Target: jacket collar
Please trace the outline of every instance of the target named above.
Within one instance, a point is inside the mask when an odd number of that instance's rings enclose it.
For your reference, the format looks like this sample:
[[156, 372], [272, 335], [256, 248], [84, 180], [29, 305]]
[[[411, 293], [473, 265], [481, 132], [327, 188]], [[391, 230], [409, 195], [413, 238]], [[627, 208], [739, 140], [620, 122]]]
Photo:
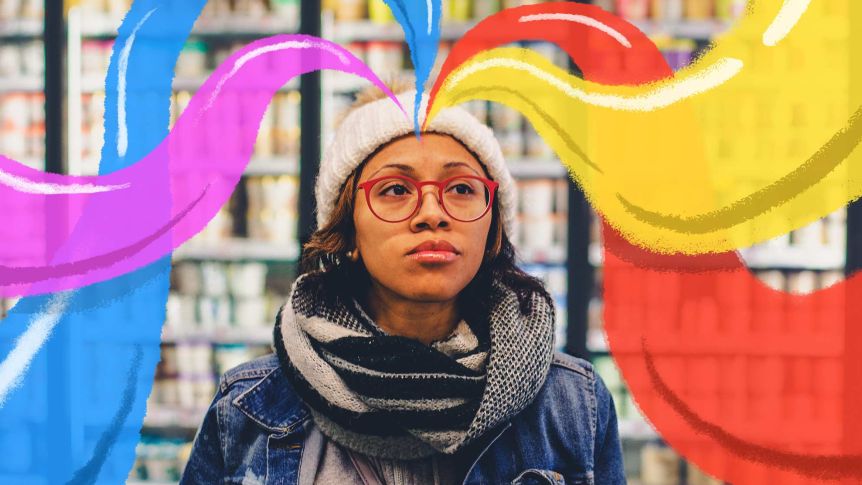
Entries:
[[309, 418], [309, 412], [284, 375], [281, 366], [277, 365], [248, 389], [234, 399], [232, 403], [257, 424], [274, 433], [290, 433]]

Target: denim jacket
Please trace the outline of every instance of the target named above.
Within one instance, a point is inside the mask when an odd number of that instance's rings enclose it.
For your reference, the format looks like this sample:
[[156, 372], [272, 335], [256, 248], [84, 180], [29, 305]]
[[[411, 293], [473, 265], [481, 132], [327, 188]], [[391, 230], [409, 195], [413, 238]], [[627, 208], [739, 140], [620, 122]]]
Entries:
[[[616, 416], [612, 397], [601, 379], [587, 361], [556, 352], [546, 381], [534, 401], [517, 415], [473, 444], [464, 484], [495, 484], [612, 485], [625, 483]], [[293, 485], [297, 483], [307, 426], [311, 419], [309, 412], [289, 383], [273, 353], [227, 371], [220, 381], [219, 389], [198, 431], [190, 458], [180, 485], [219, 483], [253, 485]]]

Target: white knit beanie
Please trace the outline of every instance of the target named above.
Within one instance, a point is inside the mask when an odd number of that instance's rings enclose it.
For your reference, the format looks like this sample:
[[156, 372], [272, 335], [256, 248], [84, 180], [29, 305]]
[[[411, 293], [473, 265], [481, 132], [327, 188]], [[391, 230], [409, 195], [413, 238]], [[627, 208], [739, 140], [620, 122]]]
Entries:
[[[397, 138], [415, 132], [412, 114], [416, 90], [400, 93], [397, 98], [406, 111], [406, 115], [391, 99], [385, 97], [362, 106], [352, 112], [345, 118], [328, 147], [321, 162], [315, 189], [318, 229], [328, 223], [345, 180], [365, 159], [383, 145]], [[516, 198], [514, 181], [506, 165], [500, 146], [491, 129], [462, 108], [452, 107], [440, 111], [425, 131], [452, 136], [477, 155], [492, 179], [499, 184], [495, 198], [498, 202], [503, 225], [508, 237], [512, 238], [516, 229]], [[426, 95], [422, 101], [420, 112], [420, 125], [423, 121], [427, 99]]]

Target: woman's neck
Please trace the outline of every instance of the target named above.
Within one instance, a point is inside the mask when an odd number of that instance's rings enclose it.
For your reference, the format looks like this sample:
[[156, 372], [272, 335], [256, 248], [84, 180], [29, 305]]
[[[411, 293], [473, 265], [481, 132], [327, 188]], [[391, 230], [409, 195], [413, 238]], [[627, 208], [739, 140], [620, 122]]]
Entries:
[[442, 339], [451, 333], [460, 319], [458, 315], [457, 306], [454, 300], [439, 302], [421, 302], [406, 299], [396, 294], [376, 283], [372, 282], [366, 298], [370, 315], [378, 326], [390, 335], [401, 336], [417, 340], [427, 345], [434, 341]]

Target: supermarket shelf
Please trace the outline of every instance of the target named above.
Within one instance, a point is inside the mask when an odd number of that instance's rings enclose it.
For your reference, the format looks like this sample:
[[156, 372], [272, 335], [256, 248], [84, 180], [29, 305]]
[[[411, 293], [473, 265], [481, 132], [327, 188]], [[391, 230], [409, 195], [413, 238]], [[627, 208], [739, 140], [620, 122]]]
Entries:
[[[254, 158], [250, 161], [243, 174], [247, 176], [288, 175], [298, 175], [299, 171], [299, 162], [297, 156], [286, 156], [279, 158]], [[96, 171], [99, 164], [97, 160], [89, 158], [82, 161], [82, 166], [86, 168], [84, 175], [99, 175]], [[41, 166], [41, 161], [32, 160], [32, 162], [40, 164], [34, 166]]]
[[82, 22], [82, 36], [87, 37], [112, 37], [117, 36], [117, 30], [122, 22], [122, 18], [112, 18], [108, 16], [86, 12], [86, 22]]
[[192, 35], [213, 35], [222, 36], [226, 35], [253, 36], [259, 37], [287, 33], [296, 33], [299, 29], [298, 21], [270, 15], [258, 18], [229, 18], [199, 21], [195, 26]]
[[603, 354], [609, 351], [604, 331], [600, 329], [589, 329], [587, 333], [587, 348], [590, 352]]
[[546, 264], [553, 265], [564, 264], [567, 259], [567, 248], [563, 246], [554, 246], [547, 248], [518, 248], [517, 253], [521, 260], [528, 264]]
[[[650, 351], [656, 355], [671, 356], [696, 356], [725, 357], [745, 355], [750, 357], [783, 355], [784, 356], [820, 358], [836, 358], [842, 356], [843, 346], [841, 339], [830, 338], [829, 334], [811, 335], [801, 344], [796, 333], [770, 339], [767, 344], [754, 333], [754, 338], [747, 340], [717, 339], [710, 341], [701, 340], [694, 342], [684, 337], [670, 335], [663, 339], [649, 340]], [[594, 354], [603, 355], [609, 354], [618, 355], [640, 355], [643, 351], [642, 342], [637, 339], [625, 339], [620, 336], [615, 341], [612, 353], [602, 341], [589, 341], [588, 350]]]
[[510, 160], [507, 164], [512, 175], [517, 178], [552, 178], [557, 179], [567, 177], [568, 172], [561, 162], [555, 159], [534, 159], [525, 158]]
[[[396, 23], [381, 23], [365, 20], [366, 21], [338, 22], [331, 30], [331, 36], [335, 42], [368, 41], [392, 41], [403, 42], [405, 37], [401, 26]], [[441, 25], [440, 40], [456, 40], [460, 38], [475, 25], [475, 22], [448, 22]]]
[[[747, 267], [751, 269], [816, 270], [844, 270], [846, 262], [846, 254], [843, 248], [834, 248], [789, 246], [780, 248], [765, 246], [760, 246], [742, 249], [739, 252]], [[599, 267], [603, 265], [603, 249], [600, 244], [592, 243], [589, 248], [589, 261], [592, 266]]]
[[325, 92], [330, 92], [338, 94], [347, 94], [359, 91], [371, 85], [370, 81], [355, 75], [343, 73], [326, 72], [324, 75], [323, 87]]
[[[208, 76], [195, 76], [193, 77], [178, 77], [174, 79], [172, 86], [175, 91], [197, 91], [203, 83], [208, 79]], [[295, 77], [282, 87], [280, 91], [286, 91], [297, 90], [300, 86], [300, 82], [298, 77]]]
[[211, 243], [203, 243], [189, 242], [178, 248], [174, 253], [174, 260], [217, 260], [226, 261], [249, 260], [284, 261], [296, 261], [299, 256], [299, 247], [295, 241], [288, 243], [261, 242], [241, 238], [235, 238]]
[[44, 91], [44, 80], [40, 77], [28, 77], [20, 76], [18, 77], [0, 77], [0, 93], [19, 92], [40, 92]]
[[143, 427], [160, 429], [169, 428], [175, 428], [189, 430], [193, 430], [197, 429], [206, 413], [207, 409], [191, 409], [174, 407], [158, 406], [153, 406], [148, 408], [144, 418]]
[[740, 250], [740, 254], [748, 267], [752, 269], [790, 269], [813, 270], [843, 270], [846, 263], [846, 252], [844, 248], [802, 247], [798, 246], [776, 247], [765, 245]]
[[44, 170], [45, 164], [43, 159], [36, 158], [32, 157], [23, 157], [19, 158], [11, 157], [12, 158], [19, 162], [23, 165], [39, 170]]
[[620, 437], [623, 439], [628, 439], [649, 440], [659, 438], [659, 436], [649, 423], [643, 419], [636, 418], [632, 419], [622, 419], [618, 421], [618, 426]]
[[148, 481], [132, 480], [128, 480], [125, 485], [177, 485], [178, 482], [164, 481]]
[[297, 157], [293, 156], [286, 156], [282, 158], [266, 158], [268, 159], [259, 158], [251, 160], [244, 173], [245, 175], [252, 176], [277, 175], [297, 175], [299, 172], [299, 161]]
[[[172, 85], [174, 91], [197, 91], [208, 78], [207, 76], [182, 76], [174, 78]], [[82, 78], [81, 86], [83, 93], [103, 92], [105, 89], [105, 79], [103, 75], [90, 75]], [[300, 83], [299, 78], [294, 78], [281, 89], [283, 91], [299, 90]], [[0, 91], [3, 91], [3, 87], [7, 80], [0, 80]], [[41, 86], [37, 90], [41, 90]]]
[[204, 341], [219, 344], [236, 344], [267, 345], [271, 343], [273, 338], [273, 324], [262, 322], [253, 325], [233, 326], [226, 324], [215, 325], [212, 330], [184, 329], [180, 330], [167, 326], [163, 327], [162, 336], [162, 343], [173, 343], [189, 341]]
[[629, 21], [647, 35], [654, 35], [665, 34], [673, 37], [708, 40], [730, 29], [734, 22], [715, 20], [691, 21], [693, 20], [671, 22], [667, 21], [633, 20]]
[[81, 79], [81, 92], [84, 94], [99, 92], [105, 92], [105, 77], [102, 75], [90, 75], [88, 76], [83, 76]]
[[[296, 33], [299, 27], [297, 21], [271, 16], [266, 16], [257, 19], [228, 17], [229, 18], [198, 21], [195, 26], [191, 36], [222, 36], [261, 37], [285, 33]], [[114, 37], [118, 36], [117, 29], [123, 20], [104, 16], [88, 16], [87, 21], [83, 26], [82, 36], [87, 37]]]
[[594, 267], [601, 267], [603, 264], [604, 253], [602, 245], [594, 242], [590, 244], [588, 250], [588, 260], [590, 265]]
[[43, 34], [43, 21], [40, 19], [19, 19], [12, 21], [13, 20], [0, 21], [0, 38], [23, 37], [41, 37]]

